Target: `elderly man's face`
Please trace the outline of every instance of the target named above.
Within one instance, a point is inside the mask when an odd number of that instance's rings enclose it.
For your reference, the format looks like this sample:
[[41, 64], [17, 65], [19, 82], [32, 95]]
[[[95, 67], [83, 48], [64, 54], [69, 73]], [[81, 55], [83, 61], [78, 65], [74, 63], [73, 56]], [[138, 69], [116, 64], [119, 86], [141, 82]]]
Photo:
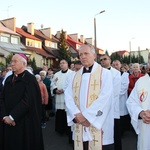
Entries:
[[14, 73], [18, 74], [23, 72], [25, 68], [25, 64], [22, 60], [21, 56], [17, 54], [13, 56], [12, 59], [11, 63], [12, 67], [12, 69], [14, 72]]
[[88, 45], [84, 45], [84, 47], [83, 45], [79, 51], [79, 54], [80, 60], [83, 66], [85, 67], [89, 67], [93, 65], [94, 63], [94, 59], [96, 58], [96, 54], [92, 53], [89, 46]]

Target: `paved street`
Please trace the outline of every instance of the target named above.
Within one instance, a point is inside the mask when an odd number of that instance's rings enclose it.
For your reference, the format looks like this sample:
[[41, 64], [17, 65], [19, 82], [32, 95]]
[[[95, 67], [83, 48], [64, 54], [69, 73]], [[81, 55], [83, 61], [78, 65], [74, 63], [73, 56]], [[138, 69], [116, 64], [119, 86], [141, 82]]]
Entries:
[[[45, 146], [45, 150], [72, 150], [72, 146], [70, 145], [69, 145], [68, 141], [68, 137], [65, 135], [61, 136], [54, 131], [54, 127], [55, 119], [54, 117], [50, 119], [51, 120], [47, 122], [47, 127], [44, 129], [43, 130], [44, 142]], [[136, 136], [134, 132], [132, 131], [128, 132], [126, 132], [122, 138], [122, 142], [123, 148], [122, 150], [136, 150]]]

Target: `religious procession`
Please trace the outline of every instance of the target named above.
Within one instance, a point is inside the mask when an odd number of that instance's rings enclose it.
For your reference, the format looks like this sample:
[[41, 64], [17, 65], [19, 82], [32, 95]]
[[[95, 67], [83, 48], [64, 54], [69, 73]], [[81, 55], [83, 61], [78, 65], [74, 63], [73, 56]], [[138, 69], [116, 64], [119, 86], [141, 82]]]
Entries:
[[[10, 65], [1, 70], [0, 83], [0, 150], [63, 150], [136, 150], [150, 150], [150, 143], [148, 140], [150, 133], [150, 69], [149, 65], [150, 63], [150, 54], [148, 58], [147, 66], [142, 66], [138, 63], [126, 64], [122, 63], [118, 60], [112, 60], [108, 54], [102, 54], [100, 57], [100, 63], [95, 62], [96, 54], [94, 47], [88, 44], [83, 44], [79, 49], [79, 60], [68, 64], [67, 60], [63, 59], [59, 61], [59, 71], [44, 64], [40, 70], [33, 70], [27, 63], [27, 58], [25, 54], [20, 54], [20, 53], [13, 55]], [[123, 139], [127, 132], [133, 132], [135, 139], [135, 145], [131, 148], [129, 143], [123, 142]], [[66, 140], [69, 148], [63, 148], [64, 143], [59, 141], [55, 136], [56, 135], [62, 141]], [[55, 141], [52, 148], [47, 147], [47, 143], [53, 140], [51, 139], [55, 139]], [[52, 135], [48, 135], [49, 131], [48, 130], [54, 131]], [[54, 122], [53, 128], [48, 127]], [[130, 140], [130, 136], [126, 138]]]

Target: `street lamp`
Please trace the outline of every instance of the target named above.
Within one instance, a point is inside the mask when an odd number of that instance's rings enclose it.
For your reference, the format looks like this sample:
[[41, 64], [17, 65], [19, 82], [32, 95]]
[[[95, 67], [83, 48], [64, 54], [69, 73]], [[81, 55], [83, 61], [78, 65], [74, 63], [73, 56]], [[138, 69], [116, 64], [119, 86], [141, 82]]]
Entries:
[[[96, 54], [97, 56], [97, 46], [96, 33], [96, 16], [100, 14], [105, 12], [105, 10], [100, 11], [99, 13], [95, 14], [94, 19], [94, 39], [95, 37], [94, 43]], [[97, 61], [97, 58], [96, 59]]]
[[129, 49], [130, 53], [129, 51], [130, 64], [132, 63], [131, 56], [131, 40], [135, 38], [131, 38], [129, 42]]

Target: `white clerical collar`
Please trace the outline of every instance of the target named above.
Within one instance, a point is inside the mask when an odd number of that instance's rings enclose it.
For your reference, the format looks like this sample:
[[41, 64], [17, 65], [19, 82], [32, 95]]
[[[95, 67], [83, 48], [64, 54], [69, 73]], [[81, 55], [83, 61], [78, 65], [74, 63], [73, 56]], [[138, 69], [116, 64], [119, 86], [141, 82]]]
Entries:
[[17, 77], [18, 77], [18, 74], [13, 74]]

